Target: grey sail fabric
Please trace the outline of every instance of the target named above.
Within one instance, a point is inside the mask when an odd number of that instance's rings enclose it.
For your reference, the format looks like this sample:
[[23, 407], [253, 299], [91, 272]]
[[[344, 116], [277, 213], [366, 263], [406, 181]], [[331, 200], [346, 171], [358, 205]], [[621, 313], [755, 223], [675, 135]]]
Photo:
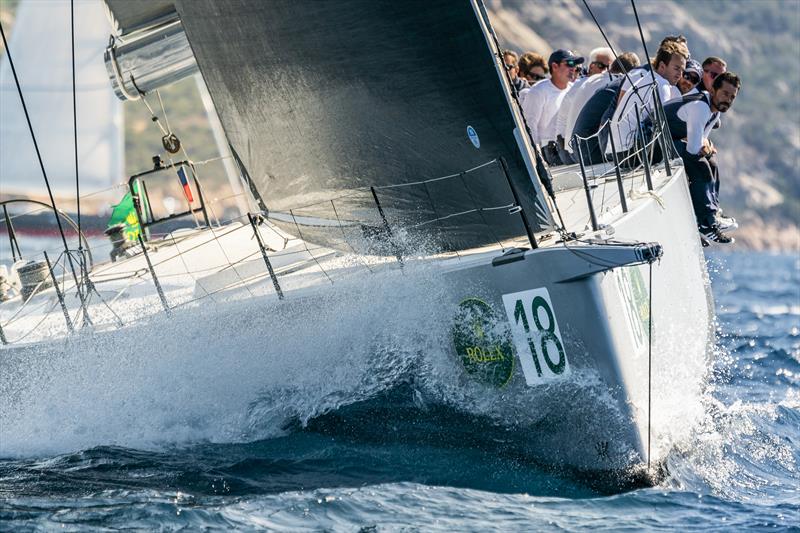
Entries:
[[[435, 1], [197, 0], [175, 0], [175, 4], [230, 143], [276, 223], [314, 243], [341, 246], [342, 227], [359, 228], [364, 234], [381, 226], [370, 186], [374, 187], [391, 228], [415, 228], [438, 235], [444, 248], [463, 249], [526, 234], [519, 216], [502, 207], [514, 204], [502, 162], [527, 208], [534, 231], [545, 231], [548, 211], [534, 187], [514, 135], [516, 125], [476, 10], [470, 2]], [[415, 186], [382, 188], [390, 185], [417, 182], [445, 176], [453, 178]]]

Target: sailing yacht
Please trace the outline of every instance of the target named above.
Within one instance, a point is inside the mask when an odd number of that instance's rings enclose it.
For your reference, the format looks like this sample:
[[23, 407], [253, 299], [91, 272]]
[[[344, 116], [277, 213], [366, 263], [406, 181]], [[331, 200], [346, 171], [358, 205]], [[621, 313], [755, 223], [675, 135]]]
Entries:
[[[448, 2], [154, 0], [149, 2], [105, 0], [115, 36], [103, 55], [115, 93], [123, 100], [153, 100], [159, 88], [198, 71], [206, 85], [241, 182], [249, 213], [221, 221], [204, 191], [202, 172], [164, 126], [164, 154], [129, 180], [136, 229], [128, 240], [117, 238], [109, 260], [70, 277], [65, 260], [41, 274], [53, 287], [45, 290], [42, 281], [0, 306], [4, 358], [13, 370], [0, 379], [0, 454], [26, 412], [22, 405], [47, 395], [47, 380], [26, 375], [26, 359], [65, 348], [88, 352], [123, 353], [134, 343], [145, 358], [154, 355], [140, 343], [153, 328], [224, 345], [242, 336], [259, 341], [237, 345], [237, 358], [272, 356], [277, 367], [312, 368], [321, 361], [310, 351], [271, 352], [286, 344], [279, 333], [326, 345], [315, 325], [338, 320], [359, 331], [337, 357], [346, 374], [333, 369], [302, 378], [310, 391], [321, 391], [315, 413], [366, 398], [378, 378], [428, 368], [418, 394], [524, 435], [518, 445], [539, 462], [582, 472], [652, 480], [672, 447], [688, 431], [708, 366], [707, 348], [712, 339], [713, 305], [682, 163], [671, 155], [663, 129], [640, 147], [638, 166], [609, 163], [549, 169], [531, 139], [510, 84], [485, 7], [479, 0]], [[374, 357], [347, 359], [356, 344], [369, 354], [399, 334], [388, 346], [419, 343], [419, 364], [376, 369]], [[440, 57], [459, 57], [459, 84], [442, 74]], [[195, 228], [162, 232], [165, 223], [181, 217], [195, 221]], [[159, 186], [169, 188], [180, 205], [161, 210]], [[668, 156], [658, 164], [650, 157], [656, 142]]]

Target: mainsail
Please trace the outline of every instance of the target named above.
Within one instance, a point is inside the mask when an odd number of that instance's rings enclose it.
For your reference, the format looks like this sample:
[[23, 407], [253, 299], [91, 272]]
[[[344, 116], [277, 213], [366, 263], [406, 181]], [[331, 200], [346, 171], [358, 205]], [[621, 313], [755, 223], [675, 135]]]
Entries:
[[[73, 138], [72, 67], [70, 33], [70, 3], [59, 0], [24, 0], [18, 7], [9, 45], [48, 176], [56, 196], [74, 200], [76, 188]], [[78, 148], [81, 195], [108, 189], [111, 185], [125, 180], [123, 173], [124, 158], [122, 109], [109, 84], [102, 57], [109, 38], [109, 26], [101, 0], [75, 0], [75, 56], [77, 104]], [[46, 196], [46, 189], [7, 58], [3, 57], [0, 69], [0, 193], [33, 196]], [[113, 191], [105, 200], [118, 199], [119, 191]]]
[[[292, 232], [296, 223], [314, 226], [317, 231], [304, 230], [306, 240], [328, 242], [326, 220], [356, 222], [368, 219], [377, 207], [368, 187], [374, 187], [390, 223], [412, 224], [435, 219], [450, 248], [467, 248], [526, 233], [519, 216], [499, 208], [513, 203], [509, 181], [515, 185], [535, 232], [549, 229], [551, 220], [520, 132], [523, 127], [513, 111], [489, 44], [481, 7], [474, 2], [353, 0], [345, 2], [320, 2], [312, 0], [175, 0], [174, 4], [232, 148], [276, 221]], [[155, 25], [165, 6], [114, 0], [106, 0], [119, 28], [137, 27], [150, 15]], [[417, 186], [381, 188], [392, 185], [419, 182], [445, 176], [457, 178]]]

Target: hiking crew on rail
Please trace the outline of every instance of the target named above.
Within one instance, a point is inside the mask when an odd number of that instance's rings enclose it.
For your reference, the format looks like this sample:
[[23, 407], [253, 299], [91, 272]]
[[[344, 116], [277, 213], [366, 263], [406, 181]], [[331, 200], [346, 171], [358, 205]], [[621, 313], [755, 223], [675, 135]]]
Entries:
[[581, 154], [586, 165], [612, 161], [612, 135], [620, 164], [631, 170], [640, 164], [636, 139], [639, 128], [635, 111], [638, 107], [641, 122], [646, 125], [657, 108], [657, 102], [653, 95], [657, 91], [665, 111], [676, 150], [683, 160], [702, 244], [706, 246], [712, 242], [726, 244], [735, 240], [724, 232], [738, 229], [735, 219], [723, 215], [719, 200], [719, 171], [715, 156], [717, 150], [708, 135], [720, 126], [720, 115], [730, 108], [741, 86], [740, 77], [727, 71], [727, 65], [723, 59], [712, 55], [701, 63], [691, 59], [686, 37], [668, 36], [662, 40], [654, 58], [642, 66], [633, 52], [620, 53], [615, 62], [613, 50], [598, 47], [591, 52], [588, 70], [584, 66], [585, 58], [567, 49], [558, 49], [551, 54], [547, 63], [537, 52], [526, 52], [520, 56], [507, 49], [502, 54], [533, 141], [540, 146], [545, 160], [550, 166], [577, 163], [579, 158], [573, 135], [581, 139]]

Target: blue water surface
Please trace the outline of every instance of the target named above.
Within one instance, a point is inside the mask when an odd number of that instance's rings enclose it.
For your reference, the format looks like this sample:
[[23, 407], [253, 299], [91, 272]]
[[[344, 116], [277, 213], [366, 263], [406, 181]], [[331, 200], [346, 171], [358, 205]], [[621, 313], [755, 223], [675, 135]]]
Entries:
[[[285, 436], [251, 443], [198, 445], [154, 451], [104, 446], [51, 457], [0, 460], [0, 530], [46, 530], [77, 531], [115, 529], [156, 530], [237, 528], [246, 530], [425, 531], [643, 530], [797, 530], [800, 525], [800, 259], [787, 255], [737, 253], [711, 255], [709, 262], [717, 308], [719, 337], [705, 403], [706, 415], [689, 441], [677, 443], [667, 462], [668, 474], [658, 486], [614, 493], [564, 473], [549, 471], [502, 445], [503, 439], [486, 431], [482, 421], [435, 406], [423, 407], [397, 399], [408, 396], [402, 387], [370, 401], [375, 424], [370, 429], [351, 421], [360, 415], [344, 409], [287, 429]], [[391, 414], [380, 411], [382, 401], [392, 406]]]

